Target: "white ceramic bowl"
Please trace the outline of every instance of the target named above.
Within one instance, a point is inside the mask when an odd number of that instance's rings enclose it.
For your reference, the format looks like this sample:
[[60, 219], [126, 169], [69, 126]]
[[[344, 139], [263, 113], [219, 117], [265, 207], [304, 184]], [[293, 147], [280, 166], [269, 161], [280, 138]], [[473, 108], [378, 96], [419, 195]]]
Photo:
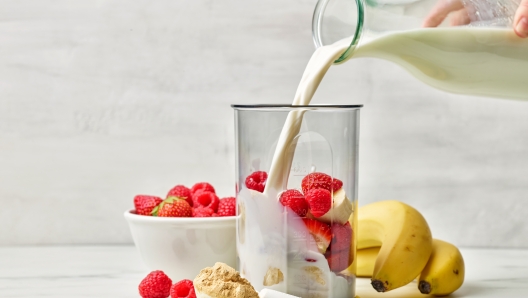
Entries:
[[184, 279], [193, 280], [200, 270], [206, 267], [211, 267], [217, 262], [223, 262], [235, 269], [236, 263], [236, 217], [184, 218], [167, 218], [136, 215], [133, 210], [125, 211], [124, 216], [128, 223], [136, 246], [144, 262], [150, 270], [162, 270], [175, 282]]

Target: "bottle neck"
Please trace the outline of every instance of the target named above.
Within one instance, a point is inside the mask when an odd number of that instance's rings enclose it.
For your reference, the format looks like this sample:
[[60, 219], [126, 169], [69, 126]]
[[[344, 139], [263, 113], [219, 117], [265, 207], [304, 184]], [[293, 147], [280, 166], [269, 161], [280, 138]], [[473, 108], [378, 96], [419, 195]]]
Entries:
[[317, 48], [325, 45], [329, 45], [338, 42], [345, 42], [349, 45], [347, 50], [342, 54], [340, 58], [335, 61], [337, 63], [345, 61], [354, 51], [362, 35], [365, 16], [364, 6], [364, 0], [318, 0], [314, 13], [312, 24], [312, 31], [314, 42]]

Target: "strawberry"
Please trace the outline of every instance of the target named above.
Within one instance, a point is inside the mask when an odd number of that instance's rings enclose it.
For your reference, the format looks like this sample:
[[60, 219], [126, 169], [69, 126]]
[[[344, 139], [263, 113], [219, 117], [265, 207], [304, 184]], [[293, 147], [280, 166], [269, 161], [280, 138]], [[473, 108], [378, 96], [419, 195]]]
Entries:
[[206, 191], [210, 192], [215, 193], [215, 191], [214, 187], [210, 184], [206, 182], [200, 182], [193, 185], [190, 190], [192, 197], [198, 191]]
[[156, 215], [160, 217], [192, 217], [192, 207], [183, 199], [175, 197], [170, 197], [165, 200], [157, 207], [153, 211], [153, 215]]
[[217, 212], [218, 205], [219, 203], [219, 199], [214, 192], [204, 191], [197, 191], [193, 196], [193, 206], [196, 207], [207, 207], [212, 208], [213, 212]]
[[196, 298], [195, 290], [193, 284], [194, 283], [190, 280], [186, 279], [178, 282], [173, 285], [170, 290], [170, 297], [173, 298]]
[[305, 199], [304, 195], [299, 191], [294, 189], [290, 189], [281, 193], [279, 200], [283, 206], [288, 207], [294, 212], [301, 217], [306, 216], [309, 206]]
[[236, 214], [236, 198], [232, 197], [228, 197], [220, 200], [219, 202], [217, 214], [219, 216], [235, 216]]
[[262, 193], [264, 190], [267, 179], [267, 173], [263, 171], [256, 171], [246, 177], [245, 182], [246, 187], [249, 189], [255, 190]]
[[144, 298], [167, 298], [170, 294], [172, 282], [170, 278], [166, 274], [161, 271], [153, 271], [146, 276], [141, 282], [138, 287], [140, 296]]
[[338, 190], [342, 187], [343, 183], [340, 179], [332, 179], [332, 177], [326, 174], [318, 172], [314, 172], [309, 174], [302, 179], [301, 186], [304, 194], [306, 195], [309, 190], [316, 189], [325, 189], [331, 192], [334, 192]]
[[313, 219], [302, 218], [305, 225], [309, 232], [313, 237], [315, 241], [320, 252], [324, 254], [329, 246], [332, 239], [332, 235], [330, 227], [326, 224]]
[[315, 217], [320, 217], [327, 213], [330, 209], [332, 205], [332, 196], [329, 190], [323, 189], [311, 189], [306, 193], [305, 197], [310, 209], [311, 214]]
[[330, 246], [332, 252], [338, 252], [343, 250], [350, 251], [350, 247], [352, 244], [352, 229], [349, 222], [348, 222], [343, 225], [338, 223], [331, 225], [331, 229], [333, 236]]
[[350, 266], [353, 260], [350, 256], [349, 250], [343, 250], [336, 252], [333, 251], [331, 246], [326, 252], [325, 255], [326, 258], [330, 268], [332, 272], [339, 272], [344, 270]]
[[193, 206], [192, 196], [191, 194], [191, 190], [183, 185], [177, 185], [171, 189], [168, 193], [166, 197], [176, 197], [184, 199], [188, 202], [191, 207]]
[[158, 197], [154, 196], [144, 195], [138, 195], [134, 197], [134, 204], [136, 212], [136, 214], [141, 215], [151, 215], [152, 210], [162, 202], [162, 199]]
[[195, 217], [212, 217], [214, 213], [214, 212], [211, 208], [205, 207], [197, 207], [192, 209], [192, 216]]

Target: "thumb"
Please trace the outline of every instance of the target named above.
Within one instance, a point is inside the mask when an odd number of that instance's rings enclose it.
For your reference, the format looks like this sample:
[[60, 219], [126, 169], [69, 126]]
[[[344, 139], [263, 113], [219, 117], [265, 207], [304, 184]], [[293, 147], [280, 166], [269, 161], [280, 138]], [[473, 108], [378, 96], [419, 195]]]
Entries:
[[527, 38], [528, 36], [528, 0], [522, 0], [521, 4], [517, 10], [514, 20], [514, 29], [516, 33], [519, 37]]

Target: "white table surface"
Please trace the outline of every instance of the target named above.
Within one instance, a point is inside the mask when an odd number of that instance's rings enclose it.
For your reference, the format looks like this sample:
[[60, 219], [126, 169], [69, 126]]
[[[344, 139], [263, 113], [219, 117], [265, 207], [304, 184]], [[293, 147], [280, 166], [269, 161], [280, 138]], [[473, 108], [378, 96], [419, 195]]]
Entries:
[[[138, 297], [137, 286], [141, 280], [148, 272], [147, 268], [143, 265], [138, 254], [133, 246], [35, 246], [31, 247], [0, 247], [0, 298], [21, 297]], [[452, 297], [476, 297], [515, 298], [528, 297], [528, 250], [504, 250], [462, 249], [466, 264], [466, 283]], [[392, 298], [410, 298], [427, 297], [418, 292], [415, 284], [384, 294], [377, 293], [369, 286], [369, 280], [359, 280], [356, 294], [361, 298], [373, 298], [377, 297]]]

